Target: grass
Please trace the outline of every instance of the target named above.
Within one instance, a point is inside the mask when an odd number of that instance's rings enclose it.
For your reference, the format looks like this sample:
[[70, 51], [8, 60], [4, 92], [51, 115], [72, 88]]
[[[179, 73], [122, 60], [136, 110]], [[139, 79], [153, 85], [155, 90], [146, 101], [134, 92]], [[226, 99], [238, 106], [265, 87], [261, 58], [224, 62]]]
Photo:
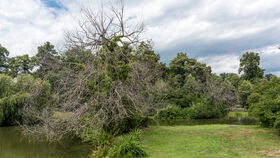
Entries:
[[248, 112], [244, 112], [246, 111], [242, 112], [229, 112], [227, 116], [231, 118], [241, 119], [242, 118], [248, 118], [249, 116], [248, 117]]
[[257, 126], [237, 125], [201, 125], [197, 126], [153, 126], [143, 131], [142, 142], [150, 158], [225, 158], [249, 158], [280, 157], [280, 139], [274, 130], [261, 128]]

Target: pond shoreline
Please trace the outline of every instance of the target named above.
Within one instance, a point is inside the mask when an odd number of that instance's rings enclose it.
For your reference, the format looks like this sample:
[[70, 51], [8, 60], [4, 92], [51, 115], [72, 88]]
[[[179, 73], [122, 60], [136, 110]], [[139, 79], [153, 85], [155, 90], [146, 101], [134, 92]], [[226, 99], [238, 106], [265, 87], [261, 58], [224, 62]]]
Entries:
[[258, 125], [258, 123], [255, 119], [247, 118], [232, 118], [228, 117], [230, 118], [212, 119], [179, 119], [165, 120], [149, 119], [148, 124], [148, 125], [153, 126], [174, 126], [183, 125], [187, 126], [200, 125], [213, 125], [218, 124], [237, 125]]

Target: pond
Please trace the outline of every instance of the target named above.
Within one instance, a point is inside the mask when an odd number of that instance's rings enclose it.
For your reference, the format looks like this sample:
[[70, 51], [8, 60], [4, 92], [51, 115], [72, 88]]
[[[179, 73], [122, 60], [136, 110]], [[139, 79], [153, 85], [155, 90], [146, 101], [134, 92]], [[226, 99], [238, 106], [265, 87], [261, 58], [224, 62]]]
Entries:
[[25, 137], [21, 133], [17, 127], [0, 127], [0, 158], [85, 158], [90, 152], [90, 146], [81, 142], [77, 139], [66, 139], [59, 143], [38, 142], [30, 141]]

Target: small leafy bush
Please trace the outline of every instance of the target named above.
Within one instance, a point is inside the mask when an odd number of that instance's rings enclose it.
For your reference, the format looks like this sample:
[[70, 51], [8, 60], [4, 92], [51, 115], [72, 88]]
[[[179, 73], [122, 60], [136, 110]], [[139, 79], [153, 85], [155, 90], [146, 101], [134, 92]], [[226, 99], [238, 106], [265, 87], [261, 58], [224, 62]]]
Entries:
[[262, 125], [266, 127], [274, 127], [279, 128], [280, 112], [280, 101], [274, 100], [269, 100], [267, 99], [263, 101], [255, 104], [250, 105], [250, 113], [258, 120], [259, 120]]
[[130, 158], [143, 157], [147, 155], [147, 154], [143, 149], [142, 145], [141, 147], [140, 138], [141, 132], [140, 130], [136, 130], [134, 131], [129, 133], [129, 134], [118, 137], [116, 141], [114, 142], [113, 146], [110, 150], [109, 155], [109, 157], [116, 158]]
[[223, 103], [214, 103], [216, 104], [209, 102], [200, 102], [193, 104], [193, 106], [189, 108], [188, 112], [191, 119], [202, 119], [219, 118], [223, 117], [228, 113], [228, 109], [227, 106]]
[[[95, 129], [91, 129], [83, 132], [80, 135], [82, 140], [93, 145], [93, 149], [91, 157], [94, 158], [105, 158], [103, 157], [121, 158], [140, 157], [146, 154], [143, 150], [140, 144], [140, 131], [136, 129], [146, 126], [148, 120], [140, 115], [135, 115], [134, 117], [125, 119], [119, 122], [113, 122], [108, 125], [104, 127], [101, 133], [95, 131]], [[122, 135], [126, 133], [128, 135]]]
[[113, 141], [114, 135], [103, 130], [100, 134], [99, 134], [92, 132], [94, 130], [89, 130], [91, 131], [84, 132], [81, 134], [82, 140], [92, 145], [93, 146], [93, 150], [91, 156], [89, 157], [96, 158], [103, 158], [107, 156], [108, 156], [109, 152], [110, 149]]
[[167, 107], [167, 108], [160, 111], [156, 117], [158, 119], [164, 120], [164, 119], [168, 120], [173, 119], [202, 119], [219, 118], [224, 117], [230, 111], [224, 103], [217, 103], [215, 104], [211, 102], [203, 101], [199, 101], [201, 102], [193, 103], [193, 105], [187, 108], [181, 108], [177, 106], [172, 105]]
[[186, 108], [183, 109], [177, 106], [173, 105], [169, 105], [166, 109], [161, 110], [156, 117], [158, 119], [184, 119], [189, 118], [188, 113]]

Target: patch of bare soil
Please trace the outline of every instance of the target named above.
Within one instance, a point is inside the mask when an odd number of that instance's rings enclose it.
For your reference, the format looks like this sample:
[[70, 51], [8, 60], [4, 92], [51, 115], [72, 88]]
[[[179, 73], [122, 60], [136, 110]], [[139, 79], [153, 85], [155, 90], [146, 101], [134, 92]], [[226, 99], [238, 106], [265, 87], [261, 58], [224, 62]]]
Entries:
[[[217, 133], [223, 135], [224, 135], [230, 138], [235, 139], [233, 138], [238, 138], [246, 136], [253, 136], [253, 132], [254, 133], [264, 132], [264, 130], [263, 130], [248, 129], [244, 130], [240, 130], [228, 131], [229, 130], [225, 131], [221, 131]], [[253, 139], [255, 139], [254, 137]]]
[[263, 150], [261, 151], [259, 151], [259, 153], [267, 156], [273, 158], [280, 158], [280, 150], [269, 151]]

